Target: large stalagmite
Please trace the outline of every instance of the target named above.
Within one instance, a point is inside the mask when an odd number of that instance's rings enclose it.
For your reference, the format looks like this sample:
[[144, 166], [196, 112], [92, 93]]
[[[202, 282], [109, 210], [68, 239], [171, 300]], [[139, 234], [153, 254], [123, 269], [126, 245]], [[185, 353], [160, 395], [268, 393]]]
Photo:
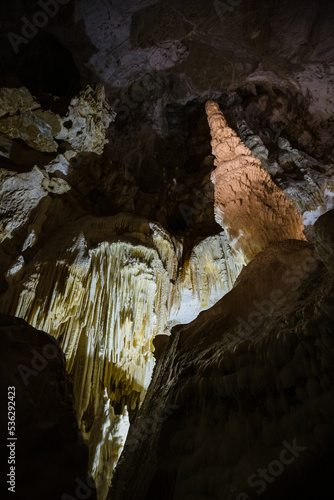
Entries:
[[273, 182], [268, 174], [261, 165], [260, 161], [252, 155], [250, 150], [243, 144], [235, 132], [229, 127], [217, 103], [209, 100], [206, 104], [206, 110], [212, 138], [212, 149], [215, 156], [215, 169], [212, 174], [212, 179], [215, 189], [215, 216], [218, 223], [225, 229], [234, 248], [242, 252], [248, 262], [260, 251], [273, 242], [288, 239], [298, 239], [305, 240], [302, 218], [295, 206]]

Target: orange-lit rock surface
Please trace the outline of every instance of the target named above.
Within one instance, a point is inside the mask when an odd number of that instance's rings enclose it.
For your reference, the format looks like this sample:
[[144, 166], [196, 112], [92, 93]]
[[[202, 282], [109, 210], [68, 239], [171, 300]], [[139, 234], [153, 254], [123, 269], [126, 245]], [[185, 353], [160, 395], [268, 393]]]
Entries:
[[237, 250], [242, 251], [248, 261], [272, 242], [288, 239], [304, 239], [302, 218], [292, 202], [286, 196], [272, 181], [269, 174], [262, 168], [261, 163], [241, 141], [235, 132], [228, 125], [217, 103], [209, 100], [206, 104], [206, 110], [212, 138], [211, 144], [213, 153], [215, 157], [215, 169], [212, 174], [212, 178], [215, 188], [215, 214], [216, 220], [228, 233], [232, 246]]

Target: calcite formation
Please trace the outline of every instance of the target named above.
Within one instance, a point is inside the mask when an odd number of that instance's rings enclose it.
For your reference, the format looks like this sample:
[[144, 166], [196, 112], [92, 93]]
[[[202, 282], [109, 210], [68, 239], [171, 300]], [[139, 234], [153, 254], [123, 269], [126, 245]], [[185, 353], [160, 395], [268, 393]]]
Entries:
[[97, 154], [102, 154], [104, 147], [107, 142], [106, 131], [110, 123], [115, 117], [115, 113], [105, 99], [105, 93], [103, 85], [97, 85], [93, 88], [89, 86], [78, 95], [72, 99], [66, 116], [62, 117], [57, 114], [47, 110], [43, 110], [37, 100], [23, 87], [10, 89], [6, 88], [0, 90], [0, 132], [11, 139], [21, 139], [29, 146], [39, 151], [51, 153], [58, 151], [59, 141], [63, 140], [68, 142], [73, 150], [77, 152], [93, 152]]
[[60, 116], [50, 111], [42, 110], [40, 105], [27, 89], [22, 87], [17, 89], [1, 89], [0, 102], [3, 106], [1, 111], [0, 128], [1, 133], [11, 138], [20, 139], [26, 142], [28, 146], [32, 147], [39, 151], [48, 152], [53, 152], [57, 151], [58, 145], [54, 137], [61, 131]]
[[[0, 135], [0, 212], [1, 216], [0, 229], [1, 254], [0, 265], [1, 272], [0, 287], [5, 288], [5, 280], [11, 284], [17, 277], [17, 262], [25, 263], [31, 259], [31, 248], [36, 253], [47, 239], [60, 227], [69, 222], [86, 214], [90, 207], [83, 199], [94, 185], [92, 175], [87, 181], [87, 174], [82, 172], [78, 176], [78, 169], [87, 170], [87, 165], [98, 176], [97, 165], [101, 158], [101, 154], [106, 141], [106, 129], [115, 115], [105, 100], [103, 88], [99, 85], [88, 88], [71, 101], [68, 113], [63, 117], [48, 111], [59, 123], [58, 132], [63, 136], [61, 140], [54, 134], [49, 134], [48, 127], [44, 124], [36, 136], [33, 128], [29, 127], [26, 136], [21, 135], [25, 129], [18, 123], [14, 126], [15, 134], [4, 128], [3, 133], [8, 135]], [[45, 111], [24, 86], [19, 88], [1, 89], [0, 98], [3, 114], [0, 125], [7, 119], [28, 120], [27, 113], [31, 117], [36, 113]], [[47, 152], [48, 148], [39, 146], [50, 137], [55, 142], [53, 152]], [[20, 141], [14, 139], [20, 133]]]
[[[106, 498], [110, 479], [122, 449], [130, 420], [142, 402], [151, 379], [154, 363], [153, 339], [158, 335], [169, 333], [173, 325], [192, 321], [202, 309], [207, 309], [231, 289], [245, 262], [231, 247], [224, 232], [213, 236], [199, 238], [185, 251], [183, 238], [171, 237], [159, 224], [128, 214], [107, 217], [81, 216], [85, 213], [82, 201], [78, 201], [78, 193], [88, 193], [85, 178], [86, 162], [91, 163], [93, 168], [107, 141], [106, 130], [114, 115], [105, 99], [103, 88], [98, 86], [82, 92], [72, 100], [66, 116], [58, 118], [62, 130], [54, 139], [61, 141], [63, 150], [50, 155], [31, 138], [18, 146], [13, 135], [2, 136], [2, 154], [15, 168], [1, 170], [1, 227], [0, 236], [4, 281], [2, 285], [1, 310], [25, 319], [33, 326], [48, 332], [60, 341], [67, 360], [67, 369], [73, 377], [78, 425], [89, 446], [89, 469], [95, 479], [99, 497]], [[24, 114], [41, 110], [40, 104], [22, 87], [18, 89], [4, 89], [1, 95], [7, 118], [13, 116], [20, 120]], [[17, 157], [24, 168], [15, 167]], [[40, 163], [30, 168], [29, 163]]]
[[36, 100], [31, 94], [27, 88], [23, 87], [17, 88], [1, 88], [0, 95], [0, 118], [1, 118], [7, 115], [10, 116], [14, 116], [18, 114], [24, 113], [28, 111], [33, 111], [40, 108], [40, 104]]
[[192, 249], [189, 257], [184, 259], [174, 291], [173, 301], [167, 324], [170, 329], [174, 324], [187, 323], [196, 318], [201, 311], [207, 309], [217, 302], [224, 295], [232, 288], [241, 270], [246, 263], [242, 256], [233, 250], [230, 245], [224, 231], [217, 235], [205, 238], [196, 244]]
[[[114, 482], [112, 498], [249, 500], [260, 494], [247, 481], [267, 461], [272, 472], [279, 471], [283, 442], [310, 450], [300, 458], [310, 464], [306, 475], [299, 459], [288, 467], [290, 476], [316, 476], [312, 456], [317, 456], [323, 470], [330, 455], [330, 429], [332, 370], [332, 283], [303, 237], [312, 238], [314, 221], [333, 205], [333, 46], [332, 40], [333, 10], [329, 2], [275, 1], [260, 2], [187, 0], [180, 2], [80, 0], [62, 8], [34, 39], [22, 45], [16, 59], [1, 44], [2, 85], [0, 100], [0, 308], [19, 316], [58, 339], [66, 354], [68, 371], [73, 379], [78, 424], [89, 448], [88, 467], [96, 482], [98, 500], [104, 500], [128, 432], [127, 445]], [[314, 227], [316, 253], [332, 274], [331, 213]], [[8, 2], [4, 26], [16, 25], [23, 14], [34, 21], [38, 16], [28, 1]], [[285, 470], [266, 485], [262, 498], [289, 498]], [[91, 484], [86, 493], [70, 490], [71, 498], [94, 497]], [[214, 157], [210, 147], [210, 131], [203, 103], [207, 103]], [[327, 498], [318, 485], [311, 498]], [[51, 500], [51, 493], [42, 489], [43, 500]], [[212, 100], [220, 102], [225, 118]], [[60, 474], [68, 474], [65, 461]]]
[[206, 104], [206, 110], [212, 138], [212, 150], [215, 157], [215, 169], [212, 174], [215, 191], [215, 216], [218, 223], [225, 229], [234, 248], [243, 253], [248, 261], [272, 242], [288, 239], [298, 239], [305, 240], [302, 218], [295, 206], [273, 182], [268, 174], [263, 168], [260, 161], [252, 155], [250, 150], [243, 144], [235, 132], [228, 125], [217, 103], [209, 100]]
[[[19, 173], [9, 171], [5, 169], [0, 169], [0, 212], [1, 216], [0, 229], [0, 241], [1, 243], [14, 237], [16, 231], [23, 227], [29, 222], [27, 229], [26, 236], [27, 240], [23, 245], [23, 250], [28, 246], [32, 246], [32, 238], [31, 234], [34, 230], [35, 239], [37, 239], [47, 208], [51, 203], [51, 199], [47, 196], [51, 193], [56, 195], [60, 195], [65, 193], [71, 189], [68, 183], [63, 179], [55, 178], [51, 178], [46, 171], [35, 166], [31, 171]], [[30, 219], [38, 207], [38, 213]], [[30, 237], [30, 243], [27, 242]]]
[[98, 498], [102, 499], [106, 498], [110, 483], [110, 479], [113, 475], [114, 471], [123, 448], [124, 444], [130, 425], [127, 407], [124, 406], [122, 413], [116, 414], [110, 400], [107, 389], [100, 401], [89, 435], [89, 446], [90, 450], [89, 457], [89, 470], [93, 476], [98, 490]]
[[[34, 327], [45, 330], [60, 340], [67, 359], [67, 369], [73, 376], [78, 422], [85, 437], [89, 440], [91, 427], [105, 424], [104, 419], [111, 416], [98, 409], [106, 391], [110, 405], [133, 410], [141, 403], [150, 380], [154, 362], [152, 341], [155, 335], [164, 332], [172, 293], [172, 282], [176, 280], [177, 261], [173, 242], [162, 228], [143, 220], [124, 215], [108, 218], [85, 218], [64, 228], [26, 268], [24, 278], [9, 289], [2, 300], [1, 309], [25, 319]], [[105, 447], [101, 457], [106, 462], [112, 457], [116, 450]], [[102, 439], [105, 444], [112, 440], [112, 420], [109, 431]], [[103, 480], [107, 485], [109, 477], [105, 474]], [[90, 450], [94, 457], [98, 452]]]
[[[73, 377], [78, 423], [90, 446], [91, 469], [101, 498], [105, 497], [111, 475], [124, 441], [128, 427], [128, 412], [132, 412], [141, 405], [150, 382], [154, 365], [153, 340], [157, 335], [167, 333], [171, 325], [195, 318], [201, 310], [209, 307], [231, 289], [242, 267], [242, 262], [233, 261], [233, 254], [223, 234], [206, 239], [196, 244], [181, 273], [182, 243], [172, 237], [157, 224], [125, 214], [112, 217], [86, 217], [66, 226], [45, 245], [30, 263], [26, 264], [19, 257], [7, 272], [7, 281], [12, 285], [0, 300], [2, 310], [25, 319], [34, 327], [45, 330], [61, 341], [67, 360], [67, 368]], [[114, 408], [119, 408], [116, 417]]]

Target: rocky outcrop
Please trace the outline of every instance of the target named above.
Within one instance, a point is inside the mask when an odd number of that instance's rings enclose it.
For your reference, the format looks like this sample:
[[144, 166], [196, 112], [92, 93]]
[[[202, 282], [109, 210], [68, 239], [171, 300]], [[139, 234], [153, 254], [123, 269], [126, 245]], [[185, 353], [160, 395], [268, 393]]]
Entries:
[[92, 152], [100, 155], [103, 153], [104, 147], [108, 142], [106, 138], [106, 132], [110, 124], [115, 118], [116, 114], [106, 100], [104, 87], [98, 84], [95, 89], [89, 86], [82, 92], [71, 100], [67, 115], [61, 121], [61, 130], [56, 137], [59, 140], [64, 140], [70, 143], [73, 150], [77, 152]]
[[190, 325], [175, 328], [157, 363], [151, 385], [143, 405], [130, 429], [125, 448], [115, 475], [109, 498], [114, 500], [151, 499], [201, 499], [247, 500], [257, 495], [264, 499], [328, 497], [333, 491], [330, 472], [333, 462], [334, 431], [333, 424], [334, 400], [333, 387], [334, 377], [333, 304], [334, 291], [332, 277], [327, 276], [323, 264], [315, 259], [311, 246], [302, 241], [288, 240], [271, 245], [257, 255], [242, 272], [234, 288], [209, 310], [201, 313]]
[[[95, 172], [106, 142], [106, 129], [115, 115], [106, 101], [103, 88], [99, 85], [88, 88], [71, 101], [68, 111], [63, 117], [49, 110], [43, 109], [41, 105], [24, 87], [1, 89], [0, 94], [3, 115], [0, 120], [0, 159], [1, 163], [0, 174], [0, 212], [1, 272], [0, 287], [5, 290], [4, 273], [8, 284], [12, 281], [19, 260], [24, 266], [51, 235], [63, 224], [94, 210], [83, 198], [94, 185], [94, 174], [87, 179], [87, 171]], [[51, 130], [46, 121], [35, 117], [37, 111], [41, 117], [47, 114], [57, 123], [57, 131]], [[10, 125], [14, 133], [7, 127], [10, 120], [17, 120]], [[45, 146], [44, 141], [52, 141], [52, 147]], [[85, 171], [78, 174], [80, 167]]]
[[[26, 239], [23, 243], [22, 252], [35, 244], [37, 240], [46, 217], [46, 213], [52, 201], [48, 196], [50, 192], [55, 195], [61, 195], [72, 189], [64, 179], [55, 178], [51, 178], [45, 170], [41, 170], [36, 165], [31, 171], [20, 173], [14, 173], [4, 169], [0, 169], [0, 178], [1, 186], [0, 190], [2, 219], [0, 229], [0, 243], [12, 239], [17, 231], [26, 227], [28, 220], [30, 223], [27, 229]], [[38, 212], [33, 219], [31, 215]]]
[[115, 114], [105, 100], [105, 93], [102, 85], [98, 85], [95, 89], [89, 86], [76, 97], [72, 99], [66, 116], [62, 118], [57, 114], [47, 110], [43, 110], [37, 101], [26, 88], [5, 88], [0, 90], [0, 104], [2, 103], [0, 126], [0, 132], [11, 139], [21, 139], [29, 146], [39, 151], [51, 153], [58, 151], [58, 141], [63, 140], [68, 142], [74, 151], [94, 152], [101, 155], [107, 142], [106, 137], [106, 131], [111, 121], [115, 118]]
[[[11, 483], [2, 486], [3, 499], [12, 495], [25, 500], [58, 500], [62, 498], [76, 498], [79, 491], [90, 491], [90, 498], [96, 499], [94, 482], [88, 475], [88, 448], [79, 432], [76, 421], [72, 382], [65, 369], [65, 357], [57, 341], [51, 336], [30, 326], [23, 320], [0, 314], [1, 371], [0, 388], [4, 409], [1, 413], [1, 457], [4, 482], [10, 481], [10, 467], [14, 467], [14, 490], [8, 491]], [[7, 414], [7, 401], [10, 412], [10, 419]], [[8, 458], [14, 459], [9, 465]], [[8, 422], [14, 422], [14, 426]]]

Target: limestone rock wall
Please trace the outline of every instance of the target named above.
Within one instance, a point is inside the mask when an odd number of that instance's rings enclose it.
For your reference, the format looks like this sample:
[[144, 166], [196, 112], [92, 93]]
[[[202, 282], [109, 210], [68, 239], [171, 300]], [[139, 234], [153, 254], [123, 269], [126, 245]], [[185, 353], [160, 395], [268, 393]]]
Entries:
[[[251, 151], [253, 156], [259, 159], [262, 165], [270, 175], [275, 184], [283, 190], [287, 197], [291, 200], [302, 215], [306, 234], [311, 238], [313, 225], [319, 216], [332, 208], [334, 203], [333, 164], [327, 164], [310, 156], [304, 152], [292, 146], [289, 140], [280, 136], [279, 120], [285, 120], [284, 116], [275, 107], [277, 123], [273, 121], [271, 125], [276, 132], [273, 138], [273, 132], [270, 128], [264, 129], [256, 135], [247, 123], [249, 115], [252, 111], [258, 115], [269, 107], [269, 97], [265, 95], [250, 103], [244, 111], [240, 105], [235, 112], [236, 120], [241, 140]], [[273, 140], [277, 140], [277, 149], [274, 156], [270, 154], [263, 141], [266, 141], [268, 146], [272, 146]], [[287, 99], [280, 98], [279, 102], [284, 109], [288, 108]]]
[[297, 498], [313, 499], [332, 494], [333, 488], [330, 471], [333, 464], [334, 431], [333, 426], [334, 403], [333, 382], [333, 281], [320, 261], [316, 260], [311, 246], [302, 241], [288, 240], [271, 245], [257, 255], [242, 272], [235, 287], [209, 310], [203, 312], [189, 325], [175, 327], [169, 342], [160, 354], [148, 394], [130, 430], [124, 451], [115, 474], [109, 498], [114, 500], [151, 499], [204, 499], [248, 500], [260, 494], [262, 499]]

